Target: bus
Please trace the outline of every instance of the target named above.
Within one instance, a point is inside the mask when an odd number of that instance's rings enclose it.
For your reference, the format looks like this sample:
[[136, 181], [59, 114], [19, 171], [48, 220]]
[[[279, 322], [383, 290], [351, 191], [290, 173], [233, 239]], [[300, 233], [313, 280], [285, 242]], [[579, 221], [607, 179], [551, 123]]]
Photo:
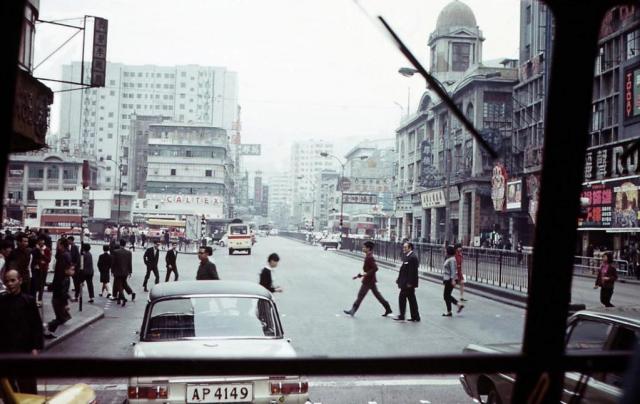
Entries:
[[232, 223], [227, 226], [228, 249], [229, 255], [233, 255], [234, 251], [242, 250], [247, 251], [248, 255], [251, 255], [251, 250], [253, 243], [253, 238], [251, 232], [250, 224], [240, 223]]
[[150, 218], [145, 222], [148, 229], [147, 233], [147, 237], [150, 242], [159, 241], [164, 243], [163, 232], [169, 232], [171, 242], [177, 242], [180, 237], [185, 238], [185, 233], [186, 221], [166, 218]]
[[61, 234], [74, 235], [78, 235], [81, 233], [82, 219], [82, 211], [80, 207], [52, 207], [43, 209], [40, 219], [40, 228], [48, 230], [50, 234], [61, 235]]

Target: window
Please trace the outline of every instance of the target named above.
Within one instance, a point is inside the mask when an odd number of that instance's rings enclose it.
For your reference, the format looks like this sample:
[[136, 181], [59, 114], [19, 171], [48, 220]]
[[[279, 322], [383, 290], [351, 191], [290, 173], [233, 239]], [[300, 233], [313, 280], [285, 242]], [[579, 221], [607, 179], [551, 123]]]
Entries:
[[171, 176], [175, 176], [176, 174], [176, 169], [171, 169]]
[[29, 178], [40, 179], [44, 178], [44, 168], [41, 166], [30, 166], [29, 169]]
[[212, 177], [212, 170], [206, 170], [205, 172], [205, 176], [208, 177]]
[[578, 320], [571, 329], [567, 345], [567, 350], [595, 350], [599, 351], [603, 349], [611, 328], [610, 324], [603, 322], [587, 320]]
[[452, 61], [451, 65], [453, 71], [466, 71], [470, 64], [470, 55], [471, 45], [466, 43], [452, 43]]
[[640, 55], [640, 29], [638, 29], [627, 33], [626, 38], [626, 51], [627, 59], [630, 59]]

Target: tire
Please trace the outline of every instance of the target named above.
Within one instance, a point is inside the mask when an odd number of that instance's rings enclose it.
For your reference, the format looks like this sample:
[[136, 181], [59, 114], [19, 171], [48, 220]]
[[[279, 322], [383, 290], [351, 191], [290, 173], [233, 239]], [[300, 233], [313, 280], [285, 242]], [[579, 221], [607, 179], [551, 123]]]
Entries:
[[229, 255], [232, 255], [234, 250], [231, 248], [228, 249]]
[[502, 404], [502, 402], [497, 392], [496, 388], [492, 385], [490, 390], [485, 401], [482, 401], [483, 404]]

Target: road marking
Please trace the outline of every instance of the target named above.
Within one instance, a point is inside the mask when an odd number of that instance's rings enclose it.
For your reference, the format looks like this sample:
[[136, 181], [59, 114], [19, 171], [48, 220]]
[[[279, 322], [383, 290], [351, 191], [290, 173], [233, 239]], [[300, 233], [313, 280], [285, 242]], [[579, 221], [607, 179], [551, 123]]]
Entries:
[[431, 404], [431, 402], [427, 400], [420, 400], [420, 402], [418, 403], [423, 404]]

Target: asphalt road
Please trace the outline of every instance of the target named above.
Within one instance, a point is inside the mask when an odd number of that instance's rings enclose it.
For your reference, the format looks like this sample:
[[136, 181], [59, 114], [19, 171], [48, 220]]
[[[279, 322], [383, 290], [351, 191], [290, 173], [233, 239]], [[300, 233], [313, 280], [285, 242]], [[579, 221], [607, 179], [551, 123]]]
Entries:
[[[421, 323], [399, 322], [379, 316], [384, 310], [372, 295], [367, 296], [355, 317], [346, 316], [342, 310], [350, 308], [359, 288], [359, 282], [351, 279], [361, 268], [361, 261], [280, 237], [258, 238], [251, 255], [238, 254], [228, 257], [226, 249], [216, 249], [213, 258], [222, 279], [258, 281], [258, 274], [270, 252], [277, 252], [282, 260], [273, 275], [275, 283], [285, 290], [275, 295], [285, 334], [289, 338], [300, 356], [319, 357], [356, 357], [418, 355], [458, 353], [469, 343], [494, 343], [519, 341], [522, 336], [525, 311], [517, 308], [473, 295], [466, 296], [469, 301], [463, 312], [450, 318], [443, 317], [442, 285], [422, 280], [416, 292], [422, 319]], [[310, 378], [310, 395], [313, 402], [330, 403], [470, 403], [454, 375], [445, 376], [340, 378], [336, 377]], [[135, 302], [122, 307], [99, 296], [94, 304], [104, 305], [105, 317], [48, 351], [45, 355], [77, 355], [95, 357], [128, 357], [142, 320], [146, 299], [141, 283], [145, 273], [141, 249], [134, 252], [134, 273], [129, 283], [138, 294]], [[87, 378], [80, 381], [94, 385], [101, 403], [122, 402], [126, 395], [126, 379], [106, 379]], [[378, 273], [379, 289], [392, 306], [395, 316], [398, 307], [395, 271], [382, 269]], [[195, 255], [182, 254], [177, 257], [180, 279], [195, 279], [198, 262]], [[46, 382], [50, 391], [80, 380], [40, 380], [41, 387]], [[160, 280], [164, 281], [165, 272], [161, 269]], [[97, 263], [98, 248], [94, 249]], [[164, 264], [164, 252], [160, 261]]]

